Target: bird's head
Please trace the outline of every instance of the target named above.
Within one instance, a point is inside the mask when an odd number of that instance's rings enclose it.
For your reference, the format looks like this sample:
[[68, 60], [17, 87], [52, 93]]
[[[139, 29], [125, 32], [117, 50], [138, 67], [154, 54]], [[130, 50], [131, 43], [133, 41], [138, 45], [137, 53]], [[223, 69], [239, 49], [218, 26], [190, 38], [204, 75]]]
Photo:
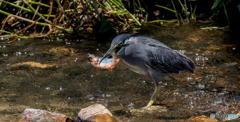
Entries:
[[117, 36], [112, 40], [112, 42], [110, 48], [108, 50], [101, 59], [99, 63], [100, 63], [106, 58], [112, 55], [121, 49], [124, 45], [125, 40], [129, 38], [132, 34], [122, 34]]

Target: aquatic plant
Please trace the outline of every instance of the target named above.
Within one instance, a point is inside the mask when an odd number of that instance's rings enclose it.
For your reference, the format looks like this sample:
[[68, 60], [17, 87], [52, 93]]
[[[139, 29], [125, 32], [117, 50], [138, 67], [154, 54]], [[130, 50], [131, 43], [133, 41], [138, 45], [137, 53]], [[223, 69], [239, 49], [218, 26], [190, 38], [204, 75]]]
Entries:
[[176, 16], [179, 23], [182, 24], [186, 24], [191, 22], [195, 22], [196, 20], [196, 13], [197, 5], [193, 3], [197, 1], [198, 0], [177, 0], [177, 2], [172, 0], [171, 1], [173, 7], [173, 11], [172, 9], [168, 9], [170, 12], [170, 10], [175, 13]]
[[[192, 22], [196, 22], [196, 14], [197, 6], [196, 2], [199, 0], [172, 0], [168, 1], [162, 1], [157, 2], [154, 6], [158, 8], [160, 10], [159, 15], [163, 16], [170, 15], [172, 16], [168, 17], [161, 19], [153, 20], [148, 23], [154, 23], [158, 22], [163, 23], [172, 23], [177, 21], [180, 25], [183, 24], [188, 24]], [[171, 15], [175, 15], [175, 17], [174, 17]]]

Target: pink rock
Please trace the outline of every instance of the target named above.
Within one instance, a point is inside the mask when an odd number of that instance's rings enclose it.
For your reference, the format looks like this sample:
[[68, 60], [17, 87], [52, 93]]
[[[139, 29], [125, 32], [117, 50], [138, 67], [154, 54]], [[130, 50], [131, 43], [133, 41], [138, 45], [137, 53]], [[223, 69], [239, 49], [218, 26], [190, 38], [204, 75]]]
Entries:
[[44, 122], [42, 121], [47, 122], [71, 122], [72, 120], [68, 117], [66, 115], [57, 113], [49, 112], [45, 110], [37, 109], [25, 109], [23, 113], [22, 118], [18, 121], [21, 122]]

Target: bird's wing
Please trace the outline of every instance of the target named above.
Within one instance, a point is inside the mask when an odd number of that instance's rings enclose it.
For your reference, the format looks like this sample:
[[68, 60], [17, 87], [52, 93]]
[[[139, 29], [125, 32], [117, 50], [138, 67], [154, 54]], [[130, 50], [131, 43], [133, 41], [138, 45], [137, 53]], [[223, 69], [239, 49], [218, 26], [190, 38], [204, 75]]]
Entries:
[[125, 42], [131, 42], [129, 43], [134, 42], [138, 44], [139, 43], [143, 43], [141, 44], [157, 47], [155, 46], [169, 48], [168, 46], [159, 41], [155, 39], [140, 35], [135, 35], [137, 36], [131, 36], [133, 37], [129, 38], [130, 39]]
[[132, 60], [128, 62], [131, 62], [132, 64], [139, 63], [139, 64], [144, 63], [145, 66], [157, 71], [164, 73], [178, 73], [184, 71], [186, 71], [193, 72], [194, 68], [194, 64], [189, 58], [170, 48], [157, 40], [148, 37], [142, 36], [132, 36], [132, 37], [126, 40], [124, 44], [129, 44], [125, 47], [124, 47], [121, 54], [122, 58], [127, 57], [129, 57], [124, 59], [127, 60]]
[[146, 53], [148, 58], [145, 65], [152, 68], [152, 69], [165, 73], [177, 73], [185, 71], [193, 72], [194, 68], [194, 63], [187, 57], [183, 55], [178, 52], [167, 47], [164, 47], [158, 44], [157, 45], [153, 43], [150, 43], [146, 45], [147, 47]]

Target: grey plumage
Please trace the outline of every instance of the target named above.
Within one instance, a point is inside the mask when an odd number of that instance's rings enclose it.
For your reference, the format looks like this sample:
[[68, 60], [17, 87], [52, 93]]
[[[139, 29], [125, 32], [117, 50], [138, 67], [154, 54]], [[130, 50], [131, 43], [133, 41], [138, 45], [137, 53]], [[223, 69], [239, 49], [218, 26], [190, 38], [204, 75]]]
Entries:
[[193, 72], [194, 70], [194, 65], [192, 61], [187, 57], [182, 54], [181, 54], [175, 50], [173, 50], [164, 44], [154, 39], [147, 37], [139, 35], [132, 35], [126, 34], [128, 35], [120, 35], [116, 37], [113, 41], [113, 44], [117, 42], [117, 41], [121, 41], [121, 39], [125, 39], [123, 47], [115, 52], [120, 59], [124, 60], [124, 63], [128, 63], [127, 65], [139, 66], [143, 69], [141, 70], [147, 71], [146, 69], [150, 68], [155, 71], [161, 73], [178, 73], [186, 71]]
[[116, 36], [113, 40], [110, 48], [107, 52], [103, 57], [103, 59], [111, 54], [113, 56], [120, 58], [123, 62], [125, 64], [129, 67], [129, 69], [137, 73], [141, 74], [148, 75], [152, 78], [155, 83], [155, 89], [150, 101], [148, 104], [148, 106], [152, 104], [153, 102], [153, 98], [155, 97], [156, 89], [157, 89], [156, 85], [159, 80], [165, 76], [172, 73], [191, 72], [193, 72], [195, 67], [193, 61], [184, 55], [175, 50], [172, 49], [157, 40], [153, 39], [152, 38], [140, 35], [126, 34], [123, 34]]

